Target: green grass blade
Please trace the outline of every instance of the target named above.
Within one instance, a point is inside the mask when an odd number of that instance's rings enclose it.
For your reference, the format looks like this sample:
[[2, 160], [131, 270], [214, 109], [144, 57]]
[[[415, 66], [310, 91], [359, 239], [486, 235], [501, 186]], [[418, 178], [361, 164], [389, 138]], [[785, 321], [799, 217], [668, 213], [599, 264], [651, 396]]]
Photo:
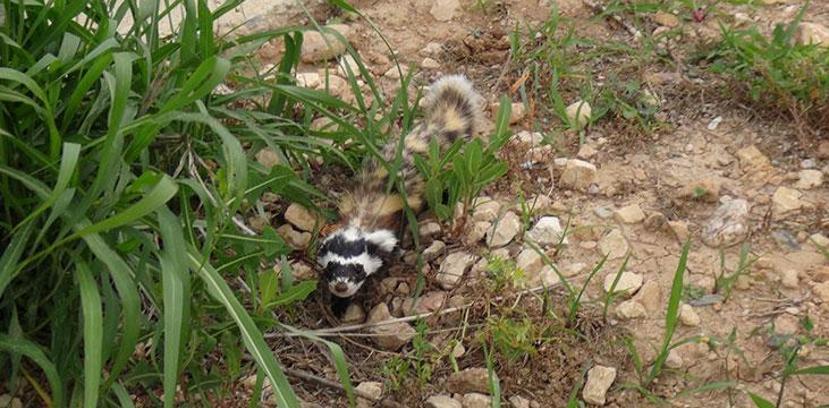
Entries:
[[[129, 266], [104, 240], [100, 235], [95, 233], [84, 236], [83, 240], [98, 260], [106, 265], [121, 300], [122, 308], [122, 331], [119, 350], [111, 365], [108, 378], [103, 387], [104, 390], [108, 388], [126, 366], [135, 349], [139, 337], [141, 319], [140, 312], [140, 304], [137, 285], [133, 278], [134, 274]], [[80, 230], [90, 223], [87, 219], [75, 226], [75, 230]]]
[[180, 358], [183, 354], [182, 349], [183, 335], [186, 331], [187, 323], [189, 319], [189, 276], [187, 272], [187, 260], [185, 256], [187, 249], [180, 223], [177, 217], [164, 206], [158, 212], [158, 217], [160, 232], [164, 247], [160, 256], [163, 296], [164, 352], [164, 407], [174, 407]]
[[647, 378], [646, 385], [649, 385], [660, 373], [662, 369], [670, 351], [670, 345], [675, 331], [679, 321], [679, 309], [682, 296], [684, 281], [684, 276], [691, 244], [689, 240], [684, 244], [675, 274], [669, 299], [668, 308], [666, 312], [666, 320], [664, 337], [662, 347]]
[[829, 375], [829, 365], [822, 366], [817, 366], [804, 368], [795, 370], [792, 374], [795, 375]]
[[58, 201], [67, 188], [71, 178], [74, 173], [79, 161], [80, 152], [81, 148], [79, 144], [71, 143], [65, 143], [64, 145], [60, 168], [55, 186], [47, 199], [35, 210], [24, 219], [19, 225], [24, 225], [39, 216], [39, 215]]
[[755, 405], [758, 408], [776, 408], [774, 404], [773, 403], [758, 395], [750, 392], [748, 393], [752, 401]]
[[103, 366], [101, 350], [103, 346], [103, 322], [101, 300], [97, 285], [89, 269], [83, 261], [75, 259], [76, 275], [79, 285], [83, 315], [84, 371], [84, 407], [93, 408], [97, 406]]
[[345, 390], [351, 406], [354, 406], [355, 400], [354, 389], [350, 379], [347, 360], [342, 348], [337, 344], [305, 331], [299, 330], [290, 326], [284, 325], [280, 326], [294, 333], [325, 345], [331, 353], [336, 371], [341, 384]]
[[76, 233], [75, 236], [80, 237], [113, 229], [129, 223], [155, 211], [164, 205], [177, 194], [178, 188], [174, 181], [165, 175], [160, 180], [156, 186], [136, 203], [113, 216], [95, 224], [87, 227]]
[[508, 97], [505, 95], [500, 98], [500, 106], [495, 120], [496, 128], [489, 142], [488, 151], [493, 153], [498, 151], [508, 141], [511, 134], [509, 127], [509, 123], [511, 114], [511, 102]]
[[136, 408], [129, 394], [126, 389], [122, 384], [118, 383], [113, 383], [112, 388], [113, 392], [118, 400], [118, 402], [122, 408]]
[[212, 296], [223, 305], [236, 324], [242, 336], [243, 341], [248, 351], [268, 377], [273, 387], [274, 395], [277, 400], [277, 406], [289, 408], [299, 407], [298, 400], [284, 373], [280, 368], [272, 352], [264, 341], [261, 333], [241, 304], [234, 296], [232, 291], [224, 280], [209, 263], [204, 262], [197, 250], [191, 249], [188, 254], [188, 258], [191, 268], [197, 271], [201, 278], [207, 286]]
[[0, 299], [3, 299], [3, 294], [7, 286], [13, 279], [18, 266], [18, 263], [33, 230], [34, 224], [29, 224], [21, 230], [17, 232], [12, 238], [10, 242], [3, 252], [2, 256], [0, 256]]
[[52, 394], [51, 398], [54, 407], [64, 407], [64, 392], [62, 379], [55, 365], [48, 359], [46, 355], [36, 344], [24, 339], [10, 337], [5, 334], [0, 333], [0, 349], [12, 354], [17, 354], [26, 356], [38, 365], [41, 369], [50, 385]]

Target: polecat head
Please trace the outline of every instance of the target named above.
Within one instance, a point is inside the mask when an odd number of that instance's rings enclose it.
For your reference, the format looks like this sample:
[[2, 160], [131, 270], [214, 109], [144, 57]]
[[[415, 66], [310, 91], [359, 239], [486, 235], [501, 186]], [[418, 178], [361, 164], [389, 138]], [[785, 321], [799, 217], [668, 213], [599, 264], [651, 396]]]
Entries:
[[378, 271], [383, 265], [385, 256], [393, 251], [398, 241], [393, 232], [389, 230], [380, 230], [367, 232], [354, 227], [348, 227], [334, 232], [325, 239], [318, 253], [318, 261], [322, 269], [322, 278], [326, 282], [331, 293], [338, 297], [345, 298], [353, 296], [365, 282], [368, 277]]

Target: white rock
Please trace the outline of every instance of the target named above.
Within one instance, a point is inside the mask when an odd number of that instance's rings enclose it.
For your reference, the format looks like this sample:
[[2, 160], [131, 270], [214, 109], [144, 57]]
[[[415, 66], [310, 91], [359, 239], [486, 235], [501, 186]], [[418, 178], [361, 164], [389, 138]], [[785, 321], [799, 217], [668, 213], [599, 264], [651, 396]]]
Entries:
[[497, 217], [501, 208], [501, 203], [488, 197], [481, 197], [475, 200], [475, 201], [472, 219], [478, 221], [493, 222]]
[[680, 308], [679, 318], [682, 324], [691, 327], [696, 327], [701, 323], [701, 319], [693, 307], [687, 304], [682, 304]]
[[269, 148], [264, 148], [257, 152], [255, 157], [258, 163], [265, 167], [269, 169], [281, 163], [281, 161], [279, 157], [274, 151]]
[[434, 42], [430, 42], [421, 50], [421, 54], [428, 56], [434, 57], [439, 55], [443, 51], [443, 47], [440, 43]]
[[[23, 403], [19, 398], [15, 397], [14, 398], [9, 394], [2, 394], [0, 397], [0, 407], [7, 408], [23, 408]], [[2, 17], [2, 13], [3, 8], [0, 3], [0, 17]], [[2, 19], [0, 19], [0, 24], [2, 24]]]
[[467, 224], [465, 236], [463, 238], [465, 243], [470, 246], [473, 246], [486, 236], [486, 235], [491, 229], [492, 225], [490, 222], [482, 221], [476, 221], [470, 224]]
[[465, 347], [462, 343], [458, 342], [453, 348], [451, 352], [452, 356], [456, 358], [460, 358], [464, 355], [466, 351]]
[[717, 116], [709, 122], [708, 126], [707, 124], [707, 129], [712, 131], [716, 129], [722, 121], [723, 120], [722, 116]]
[[573, 103], [566, 108], [566, 114], [570, 125], [577, 129], [582, 129], [588, 124], [592, 114], [592, 109], [589, 103], [580, 100]]
[[658, 108], [662, 102], [658, 95], [653, 92], [649, 89], [645, 89], [641, 92], [640, 99], [646, 106], [653, 108]]
[[644, 221], [645, 217], [646, 217], [644, 213], [641, 209], [638, 204], [635, 203], [630, 205], [623, 207], [619, 209], [614, 212], [614, 219], [618, 222], [626, 224], [633, 224], [638, 223]]
[[314, 229], [317, 225], [319, 221], [316, 216], [302, 205], [295, 203], [291, 203], [286, 210], [284, 214], [285, 219], [300, 230], [309, 232], [314, 231]]
[[518, 143], [525, 144], [532, 147], [541, 145], [543, 141], [543, 134], [539, 132], [532, 132], [525, 130], [523, 130], [513, 135], [512, 140]]
[[800, 323], [797, 317], [785, 313], [778, 316], [774, 319], [774, 330], [776, 334], [781, 335], [793, 335], [798, 332], [800, 327]]
[[516, 266], [525, 272], [525, 277], [529, 279], [539, 274], [544, 266], [543, 260], [538, 252], [531, 248], [525, 248], [519, 254], [516, 259]]
[[569, 264], [560, 269], [560, 272], [566, 277], [570, 277], [575, 276], [581, 273], [587, 269], [587, 264], [579, 262], [575, 263]]
[[437, 21], [444, 22], [451, 20], [455, 15], [460, 5], [458, 0], [434, 0], [433, 4], [430, 10], [430, 13]]
[[498, 221], [493, 226], [487, 233], [487, 243], [490, 248], [496, 248], [504, 246], [510, 243], [520, 231], [522, 227], [521, 219], [513, 212], [509, 211]]
[[829, 46], [829, 27], [820, 24], [808, 22], [801, 22], [799, 25], [795, 34], [795, 41], [799, 44], [813, 44], [823, 46]]
[[706, 225], [702, 233], [702, 239], [705, 244], [711, 247], [731, 246], [743, 241], [748, 234], [749, 230], [747, 225], [749, 209], [747, 201], [742, 199], [733, 199], [722, 204], [717, 208], [711, 218]]
[[435, 240], [423, 251], [423, 257], [425, 262], [431, 261], [435, 259], [442, 254], [446, 247], [446, 245], [443, 241]]
[[684, 221], [668, 221], [668, 226], [674, 234], [678, 241], [683, 242], [687, 241], [690, 234], [688, 222]]
[[438, 69], [440, 68], [440, 64], [435, 60], [429, 57], [427, 57], [423, 59], [421, 63], [421, 67], [425, 69]]
[[812, 287], [812, 291], [815, 295], [818, 298], [824, 303], [829, 303], [829, 280], [821, 283], [816, 284]]
[[647, 312], [642, 304], [635, 300], [631, 299], [632, 300], [627, 300], [619, 304], [616, 308], [616, 313], [619, 318], [625, 320], [638, 319], [646, 316]]
[[828, 238], [822, 234], [818, 233], [814, 233], [816, 234], [812, 234], [809, 238], [809, 241], [816, 246], [822, 248], [829, 249], [829, 238]]
[[361, 396], [357, 398], [357, 404], [358, 408], [365, 408], [372, 407], [375, 401], [377, 401], [381, 398], [383, 390], [383, 384], [379, 382], [361, 382], [355, 389], [363, 394], [371, 397], [370, 400]]
[[384, 74], [384, 78], [387, 78], [393, 80], [399, 80], [401, 77], [401, 72], [404, 78], [408, 73], [408, 67], [400, 65], [400, 67], [394, 66], [390, 67]]
[[455, 288], [466, 272], [477, 260], [477, 256], [464, 252], [456, 252], [448, 255], [441, 264], [437, 277], [437, 281], [443, 289], [449, 290]]
[[659, 284], [655, 281], [651, 280], [646, 282], [645, 282], [636, 295], [634, 299], [643, 305], [647, 312], [652, 313], [660, 311], [662, 307], [661, 300], [661, 290]]
[[364, 322], [366, 317], [366, 313], [360, 305], [356, 303], [351, 303], [347, 308], [341, 320], [342, 323], [347, 324], [359, 324]]
[[597, 154], [598, 152], [594, 147], [588, 144], [583, 144], [579, 149], [576, 156], [580, 159], [586, 160], [591, 158]]
[[441, 394], [442, 395], [434, 395], [430, 397], [426, 400], [426, 406], [429, 408], [463, 408], [462, 403], [454, 399], [450, 396]]
[[[293, 261], [290, 265], [292, 275], [294, 280], [298, 281], [302, 281], [314, 279], [318, 278], [316, 271], [309, 265], [301, 261]], [[273, 266], [273, 270], [278, 273], [282, 272], [282, 264], [278, 262]]]
[[799, 284], [799, 272], [795, 269], [784, 269], [780, 274], [781, 280], [781, 284], [786, 288], [794, 289], [798, 288]]
[[614, 229], [598, 241], [598, 247], [601, 254], [607, 256], [609, 260], [625, 257], [629, 250], [629, 246], [624, 236], [621, 231], [617, 229]]
[[[511, 107], [511, 111], [510, 115], [509, 124], [515, 124], [519, 122], [524, 118], [526, 113], [524, 103], [512, 103]], [[497, 113], [497, 108], [496, 106], [495, 113]]]
[[684, 361], [679, 353], [676, 348], [669, 350], [667, 358], [665, 362], [666, 367], [673, 369], [679, 369], [684, 365]]
[[320, 74], [316, 72], [309, 72], [305, 73], [296, 73], [296, 79], [298, 86], [314, 89], [318, 88], [322, 83]]
[[[370, 337], [381, 349], [389, 351], [397, 351], [415, 337], [416, 333], [415, 329], [405, 322], [394, 323], [372, 326], [368, 331], [375, 336]], [[386, 304], [381, 302], [370, 311], [368, 318], [368, 323], [376, 323], [389, 320], [393, 318]]]
[[559, 218], [550, 216], [541, 217], [528, 233], [528, 238], [533, 241], [541, 245], [556, 245], [560, 243], [564, 244], [568, 244], [567, 238], [563, 237], [564, 233], [564, 230], [561, 225]]
[[492, 404], [492, 399], [490, 396], [478, 393], [468, 393], [463, 396], [462, 403], [463, 408], [490, 408]]
[[549, 265], [545, 265], [537, 276], [537, 278], [529, 282], [532, 287], [542, 285], [549, 288], [554, 286], [561, 282], [561, 278], [557, 272]]
[[333, 30], [340, 34], [346, 40], [352, 29], [345, 25], [339, 24], [335, 24], [324, 27], [322, 31], [326, 31], [325, 35], [317, 31], [307, 31], [304, 33], [301, 53], [301, 60], [306, 63], [313, 63], [331, 59], [343, 54], [346, 50], [346, 44], [338, 38], [338, 36], [327, 30]]
[[562, 186], [573, 189], [582, 191], [586, 191], [590, 185], [594, 182], [597, 170], [596, 166], [588, 162], [576, 159], [567, 160], [567, 162], [559, 180]]
[[440, 310], [445, 305], [448, 298], [448, 293], [441, 291], [431, 291], [425, 293], [418, 298], [405, 298], [402, 304], [401, 308], [405, 316], [417, 315], [434, 312]]
[[770, 161], [755, 145], [751, 145], [737, 151], [736, 154], [740, 163], [740, 167], [745, 171], [760, 170], [766, 168], [770, 165]]
[[795, 186], [799, 189], [808, 190], [817, 187], [821, 186], [823, 183], [823, 173], [819, 170], [812, 170], [808, 169], [806, 170], [802, 170], [798, 173], [799, 175], [799, 179]]
[[617, 373], [617, 368], [600, 366], [596, 365], [588, 371], [587, 379], [582, 394], [583, 400], [588, 403], [601, 406], [606, 403], [606, 395], [608, 390], [615, 380]]
[[[615, 293], [626, 293], [628, 297], [634, 295], [643, 285], [644, 280], [643, 275], [632, 272], [623, 272], [620, 277], [613, 291]], [[603, 288], [604, 288], [605, 292], [609, 292], [617, 275], [616, 273], [611, 273], [605, 276]]]
[[439, 223], [435, 222], [427, 222], [422, 224], [418, 228], [418, 232], [421, 238], [430, 239], [441, 233], [441, 227]]
[[464, 394], [473, 392], [487, 394], [490, 392], [489, 383], [489, 373], [486, 368], [474, 367], [462, 370], [451, 374], [446, 382], [446, 389], [450, 392]]
[[530, 408], [530, 401], [523, 397], [516, 395], [509, 398], [509, 401], [513, 408]]
[[309, 232], [296, 231], [290, 224], [284, 224], [276, 229], [277, 234], [281, 236], [294, 250], [302, 250], [308, 247], [312, 236]]
[[774, 216], [782, 217], [792, 213], [802, 208], [804, 204], [801, 200], [802, 193], [797, 190], [782, 186], [777, 188], [772, 197], [772, 208]]

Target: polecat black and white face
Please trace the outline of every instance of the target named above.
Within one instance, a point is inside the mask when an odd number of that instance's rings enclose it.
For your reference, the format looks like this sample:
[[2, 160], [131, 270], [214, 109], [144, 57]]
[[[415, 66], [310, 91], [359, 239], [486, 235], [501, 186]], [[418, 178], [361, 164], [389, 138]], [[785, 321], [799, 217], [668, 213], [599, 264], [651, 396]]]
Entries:
[[355, 227], [349, 227], [335, 232], [324, 240], [318, 254], [318, 261], [323, 270], [323, 279], [328, 285], [330, 292], [338, 297], [345, 298], [353, 296], [365, 282], [367, 278], [378, 271], [384, 266], [384, 262], [396, 247], [398, 240], [392, 231], [384, 229], [368, 232]]

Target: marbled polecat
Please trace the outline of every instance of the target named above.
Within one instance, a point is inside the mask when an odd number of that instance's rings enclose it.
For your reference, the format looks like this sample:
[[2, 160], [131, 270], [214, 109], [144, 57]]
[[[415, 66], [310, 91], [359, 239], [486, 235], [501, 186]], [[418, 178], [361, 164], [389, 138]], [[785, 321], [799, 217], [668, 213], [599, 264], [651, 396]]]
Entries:
[[[344, 196], [339, 205], [341, 217], [339, 227], [324, 239], [318, 253], [318, 262], [322, 270], [321, 274], [331, 293], [340, 298], [349, 298], [357, 292], [368, 277], [380, 270], [397, 248], [399, 241], [398, 233], [403, 219], [404, 199], [400, 194], [386, 192], [390, 177], [387, 168], [375, 158], [369, 162], [358, 177], [355, 187]], [[423, 99], [424, 118], [403, 138], [402, 161], [399, 172], [405, 188], [405, 199], [410, 209], [416, 213], [422, 209], [425, 182], [416, 167], [414, 157], [419, 154], [426, 154], [433, 139], [437, 141], [443, 151], [458, 139], [471, 139], [478, 129], [482, 114], [482, 99], [465, 77], [456, 75], [442, 77], [430, 85]], [[389, 138], [381, 153], [382, 159], [389, 163], [395, 161], [400, 145], [399, 136]]]

